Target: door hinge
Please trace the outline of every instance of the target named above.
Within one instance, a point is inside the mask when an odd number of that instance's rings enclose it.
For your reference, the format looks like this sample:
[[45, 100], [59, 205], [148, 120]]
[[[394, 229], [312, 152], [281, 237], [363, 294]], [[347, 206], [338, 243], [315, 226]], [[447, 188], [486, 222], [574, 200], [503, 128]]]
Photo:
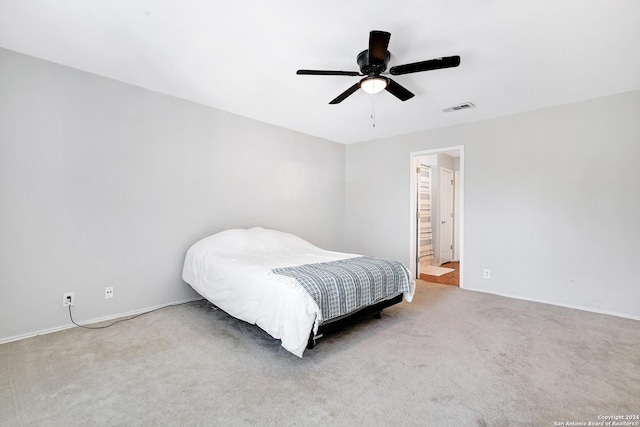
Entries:
[[416, 211], [416, 218], [420, 218], [420, 211]]
[[419, 174], [420, 174], [421, 170], [422, 169], [418, 166], [417, 168], [416, 166], [416, 173]]
[[451, 181], [451, 185], [453, 186], [454, 185], [454, 181], [452, 179]]

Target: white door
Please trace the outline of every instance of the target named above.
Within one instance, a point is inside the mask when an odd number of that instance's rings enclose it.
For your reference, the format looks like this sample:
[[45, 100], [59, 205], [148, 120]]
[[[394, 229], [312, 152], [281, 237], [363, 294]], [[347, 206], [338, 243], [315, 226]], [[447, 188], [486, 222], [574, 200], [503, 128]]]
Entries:
[[419, 164], [417, 169], [418, 177], [417, 208], [416, 216], [417, 218], [417, 277], [419, 277], [420, 272], [430, 265], [434, 255], [432, 241], [431, 198], [431, 168], [423, 164]]
[[460, 171], [456, 171], [454, 174], [454, 218], [453, 253], [453, 261], [460, 261], [460, 217], [459, 213], [461, 199], [460, 196], [460, 186], [461, 178]]
[[454, 196], [453, 171], [441, 167], [440, 172], [440, 218], [440, 222], [439, 226], [440, 234], [440, 265], [449, 262], [453, 259], [453, 204]]

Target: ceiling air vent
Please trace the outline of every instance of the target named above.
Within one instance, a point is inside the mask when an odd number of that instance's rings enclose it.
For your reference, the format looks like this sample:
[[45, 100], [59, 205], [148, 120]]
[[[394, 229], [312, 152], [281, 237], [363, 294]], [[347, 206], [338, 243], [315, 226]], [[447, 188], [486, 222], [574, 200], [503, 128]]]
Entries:
[[466, 102], [455, 106], [443, 109], [442, 111], [447, 112], [451, 112], [473, 108], [476, 106], [472, 103], [470, 102]]

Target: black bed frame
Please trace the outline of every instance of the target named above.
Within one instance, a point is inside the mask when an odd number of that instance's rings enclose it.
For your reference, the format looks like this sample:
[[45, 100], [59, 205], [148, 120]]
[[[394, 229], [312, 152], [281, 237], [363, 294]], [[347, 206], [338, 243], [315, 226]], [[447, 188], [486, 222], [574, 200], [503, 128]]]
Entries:
[[380, 301], [372, 305], [364, 307], [348, 315], [323, 323], [319, 325], [317, 334], [314, 335], [312, 330], [307, 345], [307, 349], [311, 349], [315, 347], [317, 339], [323, 336], [324, 334], [332, 332], [345, 326], [359, 321], [370, 315], [377, 319], [381, 318], [381, 313], [383, 309], [399, 303], [403, 301], [403, 294], [399, 294], [392, 298]]

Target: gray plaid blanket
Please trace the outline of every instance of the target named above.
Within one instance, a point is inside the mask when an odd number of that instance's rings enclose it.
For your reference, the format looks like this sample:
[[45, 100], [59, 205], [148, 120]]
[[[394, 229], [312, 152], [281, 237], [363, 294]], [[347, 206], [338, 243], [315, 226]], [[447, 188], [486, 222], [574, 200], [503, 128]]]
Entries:
[[291, 277], [297, 280], [317, 303], [321, 310], [323, 321], [329, 320], [349, 313], [376, 302], [386, 297], [409, 291], [409, 273], [405, 266], [396, 261], [370, 257], [357, 257], [338, 261], [272, 269], [273, 273]]

